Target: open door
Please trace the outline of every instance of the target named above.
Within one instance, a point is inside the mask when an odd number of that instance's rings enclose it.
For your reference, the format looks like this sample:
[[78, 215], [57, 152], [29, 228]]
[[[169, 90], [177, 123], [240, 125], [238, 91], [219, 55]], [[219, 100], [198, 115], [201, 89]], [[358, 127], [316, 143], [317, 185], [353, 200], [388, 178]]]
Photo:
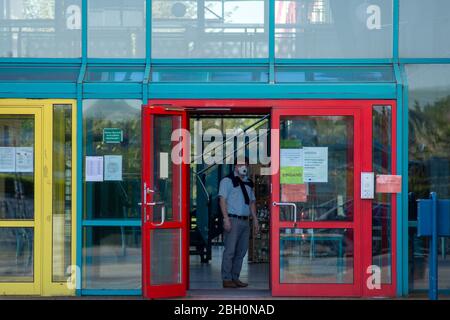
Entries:
[[168, 108], [148, 106], [143, 108], [143, 124], [142, 191], [143, 261], [143, 293], [146, 298], [156, 298], [179, 297], [186, 295], [187, 281], [187, 266], [185, 262], [187, 258], [187, 231], [188, 187], [184, 186], [188, 172], [186, 162], [181, 161], [185, 155], [179, 153], [184, 150], [188, 150], [187, 139], [183, 140], [182, 129], [187, 129], [187, 117], [185, 112]]

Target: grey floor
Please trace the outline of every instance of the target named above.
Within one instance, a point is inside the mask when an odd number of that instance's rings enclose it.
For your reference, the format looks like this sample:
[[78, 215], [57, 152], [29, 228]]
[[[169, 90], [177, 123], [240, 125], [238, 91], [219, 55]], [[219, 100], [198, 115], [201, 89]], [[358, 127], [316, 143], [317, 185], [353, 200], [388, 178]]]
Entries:
[[[221, 266], [223, 247], [221, 246], [213, 246], [212, 253], [212, 260], [208, 263], [200, 263], [200, 256], [191, 255], [190, 260], [190, 290], [196, 290], [203, 289], [207, 290], [222, 289]], [[247, 256], [244, 259], [240, 280], [250, 283], [247, 288], [239, 289], [237, 290], [269, 290], [269, 263], [248, 263]], [[234, 289], [226, 289], [229, 290], [236, 290]]]

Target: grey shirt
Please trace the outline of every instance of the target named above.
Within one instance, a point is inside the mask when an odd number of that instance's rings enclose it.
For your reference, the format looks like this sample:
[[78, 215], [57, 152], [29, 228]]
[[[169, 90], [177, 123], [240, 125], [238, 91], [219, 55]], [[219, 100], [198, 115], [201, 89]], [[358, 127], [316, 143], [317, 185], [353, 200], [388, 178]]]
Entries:
[[[224, 177], [220, 183], [218, 196], [224, 198], [226, 202], [227, 208], [228, 213], [243, 216], [249, 216], [251, 212], [250, 211], [250, 205], [245, 204], [245, 199], [240, 186], [234, 187], [232, 180], [228, 177]], [[250, 201], [251, 202], [256, 200], [253, 190], [249, 185], [245, 185]], [[246, 177], [243, 181], [247, 181]]]

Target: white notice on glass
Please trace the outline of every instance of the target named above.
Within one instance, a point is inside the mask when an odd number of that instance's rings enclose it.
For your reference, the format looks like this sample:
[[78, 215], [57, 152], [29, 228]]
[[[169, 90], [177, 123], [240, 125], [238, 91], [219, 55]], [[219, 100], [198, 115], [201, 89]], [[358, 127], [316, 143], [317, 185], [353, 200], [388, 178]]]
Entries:
[[107, 181], [122, 181], [122, 155], [105, 155], [104, 158], [104, 180]]
[[280, 149], [280, 166], [283, 167], [304, 167], [303, 149], [299, 148], [295, 149]]
[[103, 157], [101, 156], [86, 156], [85, 162], [85, 180], [88, 181], [95, 182], [99, 182], [103, 181]]
[[22, 172], [29, 173], [34, 171], [34, 165], [33, 159], [34, 161], [34, 156], [33, 147], [17, 147], [16, 150], [15, 161], [16, 159], [16, 172]]
[[160, 152], [160, 179], [168, 179], [169, 177], [169, 154], [165, 152]]
[[15, 172], [15, 148], [13, 147], [0, 147], [0, 172]]
[[304, 153], [304, 182], [328, 182], [328, 147], [303, 147]]

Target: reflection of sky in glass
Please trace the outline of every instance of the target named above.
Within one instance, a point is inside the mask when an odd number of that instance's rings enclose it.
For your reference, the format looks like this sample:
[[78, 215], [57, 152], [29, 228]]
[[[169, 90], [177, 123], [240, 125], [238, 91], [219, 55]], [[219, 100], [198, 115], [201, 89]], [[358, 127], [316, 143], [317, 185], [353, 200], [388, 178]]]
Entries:
[[429, 103], [434, 103], [437, 101], [450, 95], [450, 65], [444, 65], [407, 65], [406, 67], [409, 90], [409, 100], [412, 105], [417, 101], [422, 106]]
[[[264, 11], [265, 1], [228, 1], [223, 4], [225, 15], [224, 19], [225, 23], [238, 24], [264, 24]], [[205, 10], [205, 17], [208, 19], [218, 19], [217, 15], [218, 16], [222, 16], [222, 3], [217, 1], [207, 3], [207, 8], [210, 10]]]

